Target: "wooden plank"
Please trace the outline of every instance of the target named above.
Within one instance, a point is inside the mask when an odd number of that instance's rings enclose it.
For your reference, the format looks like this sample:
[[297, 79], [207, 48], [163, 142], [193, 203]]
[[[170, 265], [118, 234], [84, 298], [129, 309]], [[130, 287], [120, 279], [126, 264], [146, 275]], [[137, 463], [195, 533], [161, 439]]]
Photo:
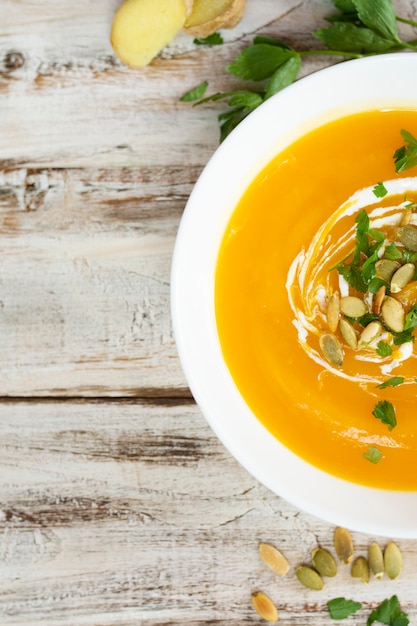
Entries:
[[[340, 566], [337, 577], [328, 581], [322, 593], [303, 589], [294, 576], [295, 566], [310, 559], [310, 550], [319, 544], [331, 550], [334, 527], [298, 510], [263, 487], [234, 461], [211, 431], [193, 403], [151, 403], [133, 402], [9, 403], [0, 404], [0, 582], [0, 620], [2, 625], [61, 626], [150, 625], [259, 623], [250, 603], [250, 593], [259, 588], [270, 594], [279, 607], [281, 623], [321, 626], [330, 623], [325, 602], [334, 597], [345, 596], [364, 603], [355, 623], [364, 624], [371, 608], [396, 592], [412, 623], [416, 618], [417, 544], [411, 541], [398, 541], [404, 555], [404, 569], [398, 581], [372, 580], [368, 586], [350, 579], [349, 568]], [[256, 551], [259, 540], [272, 542], [284, 551], [292, 566], [286, 579], [279, 579], [260, 562]], [[353, 533], [356, 554], [364, 554], [371, 538], [384, 544], [386, 540]]]
[[3, 341], [0, 359], [0, 395], [144, 395], [188, 393], [173, 341], [169, 310], [169, 272], [174, 241], [179, 220], [187, 198], [199, 170], [174, 166], [168, 168], [119, 169], [113, 170], [13, 170], [0, 172], [0, 218], [2, 222], [0, 282], [1, 288], [0, 331]]

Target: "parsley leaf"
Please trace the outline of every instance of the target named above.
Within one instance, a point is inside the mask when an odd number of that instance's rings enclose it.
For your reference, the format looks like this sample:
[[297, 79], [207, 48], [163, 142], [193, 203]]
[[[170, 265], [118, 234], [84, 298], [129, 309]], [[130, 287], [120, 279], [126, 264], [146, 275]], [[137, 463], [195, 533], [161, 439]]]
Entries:
[[299, 54], [295, 53], [280, 66], [272, 75], [267, 84], [266, 88], [265, 99], [266, 99], [273, 95], [287, 86], [294, 82], [301, 68], [301, 58]]
[[203, 81], [201, 84], [189, 91], [184, 94], [180, 99], [180, 101], [186, 102], [193, 101], [201, 99], [204, 95], [206, 91], [208, 85], [208, 81]]
[[363, 453], [363, 457], [370, 462], [374, 464], [378, 464], [383, 457], [383, 456], [382, 452], [376, 447], [371, 445], [366, 452]]
[[372, 611], [367, 621], [367, 626], [371, 626], [376, 621], [389, 626], [408, 626], [409, 622], [408, 616], [400, 609], [398, 598], [395, 594], [389, 599], [384, 600], [377, 608]]
[[373, 191], [374, 195], [378, 198], [382, 198], [387, 195], [388, 192], [383, 182], [379, 182], [374, 186]]
[[382, 37], [393, 42], [400, 43], [395, 12], [392, 0], [352, 0], [359, 18], [364, 24]]
[[417, 325], [417, 304], [415, 304], [406, 315], [405, 321], [404, 330], [410, 330], [414, 329]]
[[415, 339], [413, 335], [413, 329], [410, 328], [401, 332], [395, 333], [391, 330], [391, 332], [393, 335], [393, 344], [397, 346], [406, 343], [410, 342], [414, 342]]
[[361, 27], [349, 22], [335, 22], [332, 26], [316, 30], [313, 35], [325, 44], [330, 50], [335, 49], [348, 52], [354, 51], [360, 53], [381, 53], [393, 46], [393, 41], [380, 36], [379, 34], [368, 28]]
[[224, 42], [223, 38], [221, 34], [217, 32], [216, 32], [204, 38], [196, 38], [192, 41], [196, 45], [220, 45], [224, 43]]
[[247, 80], [260, 81], [268, 78], [291, 57], [294, 55], [294, 51], [290, 48], [277, 45], [272, 45], [264, 43], [257, 43], [251, 45], [243, 50], [233, 63], [227, 66], [226, 70], [234, 75]]
[[391, 431], [396, 425], [396, 416], [394, 407], [391, 402], [385, 400], [383, 401], [378, 401], [373, 410], [372, 413], [376, 418], [381, 420], [382, 423], [388, 425], [388, 430]]
[[399, 376], [395, 376], [391, 378], [378, 385], [377, 388], [382, 389], [389, 387], [395, 387], [404, 383], [404, 377]]
[[391, 243], [385, 248], [384, 253], [384, 257], [390, 260], [397, 260], [402, 258], [402, 254], [401, 252], [394, 243]]
[[406, 143], [406, 145], [399, 148], [395, 151], [393, 156], [395, 165], [395, 169], [398, 174], [417, 165], [417, 139], [409, 132], [403, 129], [401, 132], [402, 137]]
[[382, 357], [391, 356], [392, 352], [392, 347], [387, 343], [383, 341], [380, 341], [377, 346], [376, 351], [378, 355]]
[[346, 599], [343, 597], [339, 597], [331, 600], [327, 602], [327, 606], [329, 611], [330, 617], [335, 620], [341, 620], [346, 618], [353, 614], [362, 608], [362, 604], [361, 603]]

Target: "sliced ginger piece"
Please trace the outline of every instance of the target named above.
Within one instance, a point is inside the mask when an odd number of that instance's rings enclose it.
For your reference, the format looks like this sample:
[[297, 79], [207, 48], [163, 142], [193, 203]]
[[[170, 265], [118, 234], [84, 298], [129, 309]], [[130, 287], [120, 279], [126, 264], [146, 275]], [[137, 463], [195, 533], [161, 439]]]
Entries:
[[172, 41], [184, 25], [187, 15], [190, 11], [192, 6], [192, 0], [125, 0], [116, 11], [113, 20], [111, 34], [111, 43], [116, 54], [123, 63], [137, 69], [145, 66], [167, 45]]
[[206, 37], [223, 28], [232, 28], [238, 24], [243, 17], [246, 7], [246, 0], [194, 0], [191, 12], [187, 18], [184, 27], [185, 32], [196, 37]]

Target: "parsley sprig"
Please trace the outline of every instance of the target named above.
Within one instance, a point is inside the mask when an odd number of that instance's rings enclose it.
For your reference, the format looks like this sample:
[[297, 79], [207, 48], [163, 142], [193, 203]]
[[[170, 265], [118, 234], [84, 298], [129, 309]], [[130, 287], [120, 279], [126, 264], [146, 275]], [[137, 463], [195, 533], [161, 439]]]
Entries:
[[[396, 15], [392, 0], [332, 0], [338, 13], [328, 18], [329, 26], [316, 30], [312, 35], [325, 46], [322, 48], [300, 51], [280, 40], [262, 36], [255, 37], [252, 44], [245, 48], [233, 62], [226, 68], [228, 72], [244, 80], [257, 82], [260, 86], [258, 90], [246, 89], [235, 92], [217, 93], [207, 97], [203, 97], [205, 91], [197, 88], [193, 90], [195, 97], [189, 97], [189, 92], [181, 98], [187, 101], [194, 100], [194, 106], [212, 101], [223, 100], [227, 101], [229, 109], [219, 115], [221, 141], [254, 109], [270, 97], [295, 81], [299, 75], [303, 58], [314, 55], [337, 56], [350, 59], [407, 49], [417, 51], [417, 41], [404, 41], [399, 35], [397, 23], [402, 22], [417, 28], [417, 23]], [[410, 151], [417, 160], [417, 142], [414, 144], [407, 135], [408, 148], [400, 149], [398, 156], [398, 167], [403, 167], [404, 158], [410, 161]]]

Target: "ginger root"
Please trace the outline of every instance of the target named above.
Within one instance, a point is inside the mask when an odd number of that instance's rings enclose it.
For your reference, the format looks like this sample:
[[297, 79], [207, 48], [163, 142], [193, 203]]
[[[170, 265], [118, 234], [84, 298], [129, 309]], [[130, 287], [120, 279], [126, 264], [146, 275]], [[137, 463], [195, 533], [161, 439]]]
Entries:
[[185, 22], [183, 29], [185, 32], [196, 37], [206, 37], [223, 28], [232, 28], [238, 24], [243, 17], [246, 7], [246, 0], [194, 0], [192, 9]]

